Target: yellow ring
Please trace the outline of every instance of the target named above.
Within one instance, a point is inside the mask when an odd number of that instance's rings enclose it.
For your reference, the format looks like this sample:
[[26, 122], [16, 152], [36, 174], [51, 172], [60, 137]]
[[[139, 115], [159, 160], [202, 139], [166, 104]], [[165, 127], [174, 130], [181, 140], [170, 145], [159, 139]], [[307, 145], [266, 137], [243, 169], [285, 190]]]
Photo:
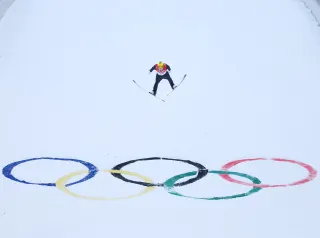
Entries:
[[[81, 170], [83, 171], [79, 171], [72, 173], [71, 173], [60, 178], [56, 181], [56, 187], [60, 190], [70, 195], [78, 198], [82, 198], [92, 200], [118, 200], [132, 198], [143, 195], [151, 191], [156, 188], [155, 186], [151, 187], [147, 187], [141, 192], [137, 194], [128, 196], [126, 197], [114, 198], [94, 197], [83, 196], [70, 191], [66, 186], [69, 180], [78, 175], [84, 174], [88, 174], [88, 170]], [[134, 176], [143, 179], [145, 182], [152, 183], [152, 179], [137, 173], [121, 170], [99, 170], [102, 172], [114, 173], [123, 174]]]

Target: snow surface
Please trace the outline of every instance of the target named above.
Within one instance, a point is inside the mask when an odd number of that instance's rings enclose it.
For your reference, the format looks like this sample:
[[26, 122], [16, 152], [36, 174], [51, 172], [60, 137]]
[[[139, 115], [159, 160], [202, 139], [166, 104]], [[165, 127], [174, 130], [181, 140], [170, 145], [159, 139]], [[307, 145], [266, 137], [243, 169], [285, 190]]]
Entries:
[[0, 0], [0, 20], [2, 19], [5, 13], [14, 2], [16, 0]]
[[[289, 0], [195, 1], [130, 1], [78, 0], [44, 0], [20, 1], [15, 2], [0, 23], [0, 111], [0, 163], [1, 169], [13, 162], [31, 158], [45, 157], [78, 159], [92, 163], [100, 170], [110, 170], [119, 163], [152, 156], [184, 159], [200, 163], [210, 170], [220, 170], [223, 165], [234, 160], [249, 158], [281, 158], [303, 162], [319, 170], [320, 113], [319, 99], [320, 30], [310, 13], [301, 2]], [[263, 189], [247, 197], [224, 200], [198, 200], [170, 195], [163, 187], [156, 188], [144, 195], [126, 200], [100, 201], [73, 197], [56, 188], [18, 183], [1, 175], [0, 212], [0, 236], [13, 238], [126, 237], [181, 237], [188, 238], [213, 236], [223, 238], [318, 237], [319, 178], [299, 186]], [[307, 177], [305, 168], [290, 163], [269, 160], [243, 163], [233, 167], [232, 171], [257, 177], [265, 184], [288, 184]], [[21, 180], [40, 183], [54, 183], [64, 175], [84, 169], [83, 165], [68, 161], [38, 160], [22, 164], [14, 168], [13, 175]], [[145, 187], [124, 182], [105, 172], [100, 171], [93, 179], [67, 188], [73, 192], [86, 196], [122, 197], [141, 192]], [[190, 196], [203, 197], [225, 196], [248, 192], [252, 187], [228, 182], [215, 174], [209, 174], [204, 178], [192, 184], [176, 188], [177, 192]], [[172, 77], [176, 83], [187, 72], [186, 81], [163, 103], [136, 87], [131, 80], [135, 80], [150, 91], [156, 74], [149, 75], [148, 70], [160, 59], [172, 66]], [[122, 169], [150, 177], [156, 183], [161, 183], [176, 175], [197, 170], [193, 166], [175, 161], [157, 160], [130, 164]], [[159, 97], [164, 97], [171, 87], [164, 80], [159, 87]], [[128, 178], [140, 180], [132, 176], [123, 175]], [[241, 181], [251, 182], [243, 177]]]
[[306, 7], [310, 9], [311, 13], [314, 17], [318, 23], [320, 27], [320, 0], [302, 0], [306, 6]]

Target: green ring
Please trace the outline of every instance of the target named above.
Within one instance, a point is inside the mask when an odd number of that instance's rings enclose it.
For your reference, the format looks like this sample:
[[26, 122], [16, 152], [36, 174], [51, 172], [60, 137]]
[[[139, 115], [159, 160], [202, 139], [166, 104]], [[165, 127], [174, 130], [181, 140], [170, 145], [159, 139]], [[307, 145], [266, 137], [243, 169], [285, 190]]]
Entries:
[[[174, 184], [179, 180], [185, 177], [193, 176], [197, 174], [197, 171], [193, 171], [191, 172], [190, 172], [174, 176], [174, 177], [168, 179], [164, 184], [164, 188], [171, 194], [177, 196], [191, 198], [195, 199], [212, 200], [232, 199], [242, 197], [248, 196], [252, 194], [261, 190], [263, 188], [254, 187], [249, 191], [246, 193], [238, 194], [230, 196], [218, 197], [206, 198], [202, 198], [187, 196], [181, 194], [175, 191]], [[246, 174], [234, 172], [226, 171], [218, 171], [212, 170], [207, 173], [220, 174], [224, 174], [235, 175], [246, 178], [250, 180], [255, 184], [261, 184], [261, 181], [257, 178]]]

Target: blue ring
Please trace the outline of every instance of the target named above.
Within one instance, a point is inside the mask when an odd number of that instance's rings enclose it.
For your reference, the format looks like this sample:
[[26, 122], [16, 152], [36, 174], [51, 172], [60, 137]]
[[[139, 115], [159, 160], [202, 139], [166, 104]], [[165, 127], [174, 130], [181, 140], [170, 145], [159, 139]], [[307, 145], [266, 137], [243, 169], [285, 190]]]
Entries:
[[18, 179], [12, 175], [12, 170], [17, 166], [21, 164], [29, 161], [40, 160], [50, 160], [71, 161], [79, 163], [80, 163], [88, 168], [89, 172], [87, 176], [78, 181], [68, 184], [65, 186], [69, 186], [84, 182], [92, 178], [97, 174], [98, 170], [98, 168], [92, 164], [88, 162], [80, 160], [75, 159], [63, 158], [58, 158], [43, 157], [39, 158], [33, 158], [19, 161], [9, 164], [3, 168], [2, 172], [5, 177], [14, 181], [26, 184], [38, 185], [43, 186], [56, 186], [56, 183], [33, 183]]

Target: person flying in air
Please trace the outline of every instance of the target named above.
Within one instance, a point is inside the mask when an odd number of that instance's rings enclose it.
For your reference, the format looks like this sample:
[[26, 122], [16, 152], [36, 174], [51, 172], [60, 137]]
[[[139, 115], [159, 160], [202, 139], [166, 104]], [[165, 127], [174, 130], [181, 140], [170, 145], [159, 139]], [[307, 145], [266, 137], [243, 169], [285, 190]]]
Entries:
[[149, 75], [153, 70], [156, 70], [157, 71], [155, 84], [154, 83], [153, 90], [153, 91], [149, 93], [155, 96], [156, 96], [158, 85], [162, 79], [167, 79], [173, 91], [177, 87], [174, 83], [169, 73], [171, 70], [170, 66], [167, 64], [160, 61], [160, 62], [156, 64], [148, 71], [150, 71]]

